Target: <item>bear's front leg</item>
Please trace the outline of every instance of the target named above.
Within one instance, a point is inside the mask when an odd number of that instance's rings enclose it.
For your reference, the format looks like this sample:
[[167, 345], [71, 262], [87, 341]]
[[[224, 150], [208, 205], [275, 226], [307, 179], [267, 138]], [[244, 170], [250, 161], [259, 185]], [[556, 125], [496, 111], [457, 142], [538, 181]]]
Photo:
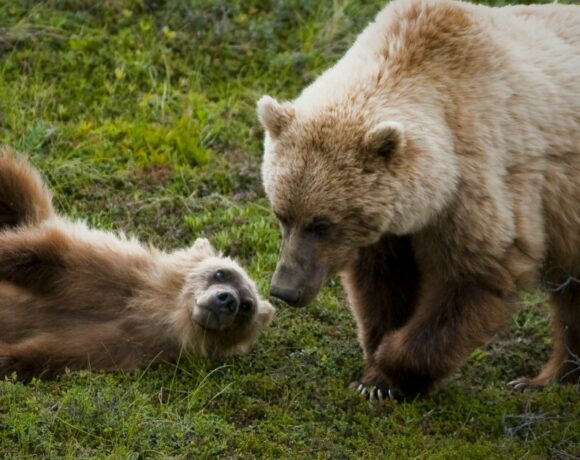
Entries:
[[382, 390], [380, 394], [390, 394], [396, 397], [410, 398], [427, 393], [440, 381], [447, 376], [466, 360], [472, 350], [487, 341], [502, 325], [510, 309], [511, 296], [505, 286], [491, 282], [484, 277], [473, 277], [468, 280], [445, 282], [433, 275], [422, 291], [422, 296], [412, 317], [403, 327], [385, 335], [360, 380], [359, 390], [374, 388]]
[[342, 275], [342, 280], [348, 294], [351, 306], [359, 328], [359, 340], [368, 365], [371, 361], [386, 332], [402, 327], [410, 316], [417, 301], [419, 284], [419, 274], [409, 238], [388, 235], [382, 238], [378, 243], [360, 250], [357, 258]]

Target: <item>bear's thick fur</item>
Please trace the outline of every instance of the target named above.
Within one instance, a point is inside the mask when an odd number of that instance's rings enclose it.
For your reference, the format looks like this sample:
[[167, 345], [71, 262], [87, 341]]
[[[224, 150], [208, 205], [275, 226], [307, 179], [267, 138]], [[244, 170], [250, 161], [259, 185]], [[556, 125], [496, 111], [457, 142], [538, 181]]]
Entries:
[[16, 371], [18, 379], [27, 380], [34, 376], [52, 377], [64, 371], [85, 368], [111, 370], [129, 370], [158, 361], [175, 361], [183, 353], [198, 353], [212, 357], [247, 351], [271, 320], [275, 310], [267, 301], [261, 300], [251, 279], [235, 261], [218, 255], [206, 239], [198, 239], [192, 247], [168, 253], [113, 233], [91, 229], [81, 222], [73, 222], [57, 214], [53, 208], [50, 193], [37, 173], [24, 158], [19, 158], [7, 150], [0, 149], [0, 379]]
[[499, 329], [513, 309], [518, 291], [532, 286], [542, 277], [551, 292], [554, 308], [554, 347], [551, 359], [537, 378], [517, 382], [543, 385], [553, 381], [577, 382], [580, 378], [577, 358], [580, 354], [580, 102], [580, 6], [555, 5], [494, 8], [446, 0], [396, 0], [379, 13], [343, 58], [304, 90], [295, 101], [281, 103], [265, 95], [258, 103], [258, 115], [266, 132], [262, 179], [272, 207], [282, 223], [284, 236], [279, 264], [272, 280], [271, 294], [297, 306], [310, 303], [331, 273], [340, 272], [358, 325], [367, 368], [355, 385], [364, 391], [370, 386], [407, 396], [426, 392], [460, 365], [474, 348], [486, 342]]

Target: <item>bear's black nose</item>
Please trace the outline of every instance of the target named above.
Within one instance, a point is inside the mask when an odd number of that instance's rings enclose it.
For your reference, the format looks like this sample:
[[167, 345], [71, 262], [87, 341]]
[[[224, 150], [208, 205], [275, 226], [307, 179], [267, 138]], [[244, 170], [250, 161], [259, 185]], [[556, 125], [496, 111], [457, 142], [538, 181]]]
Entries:
[[282, 288], [272, 285], [270, 291], [270, 295], [283, 301], [289, 305], [294, 306], [302, 306], [301, 299], [301, 292], [293, 289], [286, 289]]
[[221, 313], [226, 314], [231, 314], [235, 313], [238, 307], [238, 302], [236, 298], [232, 293], [224, 291], [216, 294], [212, 300], [212, 305], [215, 309]]

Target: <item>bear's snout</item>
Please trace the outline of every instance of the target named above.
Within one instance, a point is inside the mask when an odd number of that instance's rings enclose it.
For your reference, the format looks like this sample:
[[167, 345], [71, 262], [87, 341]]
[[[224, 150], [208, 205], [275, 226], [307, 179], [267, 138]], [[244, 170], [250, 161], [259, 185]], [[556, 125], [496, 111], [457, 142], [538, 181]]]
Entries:
[[272, 285], [270, 291], [270, 295], [285, 302], [286, 303], [292, 306], [304, 306], [301, 301], [302, 293], [300, 290], [290, 289]]
[[281, 260], [271, 280], [270, 295], [283, 301], [289, 305], [295, 307], [305, 307], [314, 299], [320, 288], [319, 275], [315, 267], [308, 263], [310, 270], [304, 268]]

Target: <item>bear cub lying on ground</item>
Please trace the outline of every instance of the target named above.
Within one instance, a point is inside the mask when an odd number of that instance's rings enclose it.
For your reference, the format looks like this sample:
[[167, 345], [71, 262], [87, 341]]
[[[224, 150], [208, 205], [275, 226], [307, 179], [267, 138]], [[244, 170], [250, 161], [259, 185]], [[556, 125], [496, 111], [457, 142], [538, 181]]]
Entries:
[[206, 239], [198, 239], [191, 248], [167, 253], [113, 233], [90, 229], [83, 223], [70, 221], [56, 213], [52, 206], [51, 195], [38, 174], [24, 158], [18, 158], [6, 150], [0, 151], [0, 379], [16, 371], [19, 379], [27, 380], [34, 376], [52, 377], [68, 369], [130, 370], [157, 361], [175, 361], [181, 353], [198, 353], [211, 357], [248, 351], [264, 328], [270, 323], [275, 310], [268, 302], [261, 299], [252, 280], [236, 262], [218, 255]]

